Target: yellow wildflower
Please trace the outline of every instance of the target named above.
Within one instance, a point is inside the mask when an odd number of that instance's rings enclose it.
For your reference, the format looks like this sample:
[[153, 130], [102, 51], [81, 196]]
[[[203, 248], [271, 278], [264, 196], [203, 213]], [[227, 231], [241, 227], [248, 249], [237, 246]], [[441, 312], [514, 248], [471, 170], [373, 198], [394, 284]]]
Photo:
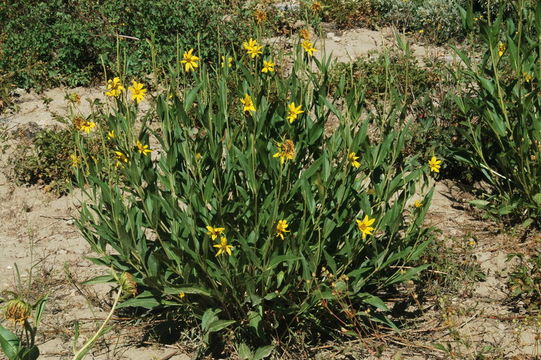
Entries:
[[252, 58], [258, 57], [262, 53], [261, 49], [264, 47], [257, 43], [257, 40], [253, 40], [251, 37], [248, 42], [243, 42], [243, 47]]
[[128, 163], [129, 160], [127, 156], [123, 153], [119, 151], [114, 151], [117, 161], [116, 166], [118, 167], [123, 165], [123, 163]]
[[348, 160], [349, 160], [351, 165], [356, 168], [359, 168], [361, 164], [359, 163], [361, 162], [357, 161], [359, 158], [356, 154], [355, 152], [350, 152], [348, 155]]
[[287, 230], [288, 226], [287, 220], [279, 220], [276, 226], [276, 237], [280, 237], [283, 241], [284, 239], [284, 235], [282, 235], [286, 232], [290, 232], [291, 231]]
[[144, 145], [139, 141], [138, 140], [136, 144], [137, 150], [137, 151], [141, 154], [145, 156], [152, 151], [149, 147], [149, 145]]
[[428, 162], [429, 168], [430, 166], [430, 171], [439, 173], [440, 165], [442, 161], [437, 159], [437, 157], [433, 156]]
[[523, 72], [523, 76], [525, 81], [529, 83], [533, 78], [534, 77], [530, 74], [526, 72]]
[[123, 86], [119, 77], [115, 77], [114, 79], [110, 80], [108, 80], [107, 85], [107, 90], [110, 90], [106, 92], [105, 93], [106, 96], [114, 97], [118, 97], [125, 89]]
[[31, 306], [24, 301], [19, 299], [13, 299], [6, 302], [4, 316], [6, 320], [10, 320], [16, 323], [24, 324], [31, 315]]
[[108, 132], [107, 135], [108, 139], [114, 139], [116, 137], [115, 130], [112, 130]]
[[81, 158], [75, 154], [70, 154], [71, 166], [73, 167], [77, 167], [81, 162]]
[[180, 291], [178, 296], [182, 299], [186, 296], [185, 293], [186, 292]]
[[[231, 68], [232, 66], [233, 58], [231, 57], [227, 57], [227, 67]], [[224, 67], [226, 66], [226, 60], [225, 56], [221, 56], [221, 66]]]
[[79, 131], [83, 132], [88, 133], [94, 129], [96, 125], [96, 123], [92, 121], [89, 121], [81, 117], [75, 117], [73, 120], [74, 127]]
[[371, 226], [375, 221], [375, 218], [371, 219], [366, 214], [364, 218], [362, 221], [357, 219], [356, 220], [357, 225], [358, 229], [362, 232], [362, 236], [363, 240], [365, 239], [367, 235], [372, 235], [372, 231], [376, 230], [375, 229], [375, 228]]
[[134, 80], [131, 87], [129, 87], [129, 91], [131, 92], [132, 100], [134, 100], [138, 103], [143, 100], [148, 89], [144, 89], [144, 85], [141, 83], [139, 83]]
[[417, 200], [414, 203], [414, 207], [416, 208], [420, 208], [424, 205], [423, 204], [421, 201]]
[[261, 72], [265, 73], [270, 72], [274, 72], [274, 69], [275, 63], [271, 61], [273, 60], [268, 61], [264, 60], [263, 63], [263, 67], [261, 71]]
[[305, 51], [308, 55], [313, 56], [315, 51], [317, 51], [317, 49], [313, 47], [313, 45], [310, 41], [306, 40], [305, 39], [302, 43], [302, 46]]
[[295, 145], [293, 141], [291, 140], [286, 140], [282, 143], [278, 143], [277, 145], [279, 149], [279, 151], [272, 156], [275, 157], [280, 157], [280, 163], [283, 164], [287, 158], [287, 160], [293, 160], [295, 156]]
[[498, 47], [498, 53], [499, 57], [503, 56], [503, 55], [507, 48], [507, 45], [505, 43], [501, 42], [499, 42]]
[[211, 236], [212, 240], [214, 240], [225, 231], [225, 228], [221, 227], [213, 228], [215, 227], [210, 226], [206, 226], [207, 231], [208, 230], [207, 234]]
[[252, 111], [255, 112], [256, 110], [255, 106], [252, 99], [250, 95], [246, 94], [245, 93], [245, 97], [240, 99], [240, 100], [243, 105], [243, 110], [244, 112], [248, 111]]
[[185, 72], [192, 71], [193, 71], [199, 66], [198, 61], [200, 61], [200, 58], [192, 54], [194, 49], [193, 48], [183, 54], [183, 58], [180, 63], [183, 63], [185, 67]]
[[294, 120], [296, 120], [299, 114], [303, 113], [305, 112], [301, 110], [302, 106], [302, 105], [295, 106], [295, 103], [293, 102], [288, 105], [288, 114], [287, 118], [291, 124]]
[[220, 243], [218, 244], [213, 245], [213, 247], [217, 248], [218, 250], [215, 256], [220, 256], [218, 255], [225, 254], [232, 255], [231, 249], [232, 251], [233, 247], [233, 246], [228, 244], [227, 238], [225, 236], [221, 236], [220, 241]]

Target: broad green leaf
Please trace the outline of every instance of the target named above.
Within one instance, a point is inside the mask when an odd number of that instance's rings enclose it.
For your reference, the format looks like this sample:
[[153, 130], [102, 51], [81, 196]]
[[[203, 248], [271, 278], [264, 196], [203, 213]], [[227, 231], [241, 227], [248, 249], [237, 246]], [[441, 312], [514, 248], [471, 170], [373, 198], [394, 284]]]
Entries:
[[4, 353], [8, 358], [10, 360], [18, 360], [17, 355], [19, 351], [20, 341], [16, 335], [0, 325], [0, 345]]

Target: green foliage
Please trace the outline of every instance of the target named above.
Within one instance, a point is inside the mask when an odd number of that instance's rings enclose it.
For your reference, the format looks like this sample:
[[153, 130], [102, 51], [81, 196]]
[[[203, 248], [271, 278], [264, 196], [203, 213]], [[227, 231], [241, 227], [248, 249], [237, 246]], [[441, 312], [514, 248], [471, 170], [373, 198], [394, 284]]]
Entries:
[[8, 160], [9, 172], [9, 178], [23, 184], [34, 184], [47, 185], [49, 189], [59, 193], [67, 191], [71, 184], [72, 174], [70, 156], [75, 150], [75, 143], [71, 131], [67, 130], [44, 129], [39, 131], [30, 139], [23, 139], [15, 148]]
[[335, 23], [340, 28], [346, 28], [357, 27], [361, 25], [367, 26], [371, 26], [375, 15], [372, 6], [372, 0], [322, 0], [323, 8], [320, 15], [323, 21]]
[[391, 23], [405, 31], [417, 31], [421, 30], [435, 42], [443, 42], [453, 38], [462, 38], [464, 33], [459, 10], [459, 6], [467, 6], [468, 0], [372, 0], [372, 6], [379, 16], [381, 22], [387, 24]]
[[537, 254], [526, 259], [522, 254], [510, 254], [507, 260], [517, 257], [520, 261], [518, 265], [514, 267], [512, 272], [509, 275], [508, 287], [509, 287], [512, 297], [516, 300], [522, 301], [530, 311], [534, 310], [535, 311], [541, 307], [541, 254]]
[[[15, 72], [15, 82], [22, 87], [42, 87], [60, 84], [72, 86], [89, 84], [102, 71], [102, 62], [115, 65], [112, 70], [119, 71], [119, 58], [125, 54], [131, 72], [140, 76], [151, 72], [156, 64], [166, 68], [177, 57], [177, 37], [181, 46], [198, 48], [200, 54], [208, 61], [216, 61], [218, 46], [237, 44], [238, 37], [245, 31], [243, 22], [235, 20], [236, 14], [224, 2], [217, 0], [199, 2], [187, 1], [155, 1], [151, 2], [140, 0], [126, 2], [117, 0], [91, 1], [55, 0], [39, 2], [25, 0], [4, 2], [0, 12], [0, 22], [3, 26], [0, 30], [0, 71]], [[159, 55], [153, 65], [151, 54], [152, 48]]]
[[[191, 76], [180, 71], [172, 73], [167, 92], [157, 96], [156, 113], [158, 122], [150, 128], [146, 120], [139, 124], [136, 104], [123, 97], [116, 99], [114, 110], [102, 123], [117, 134], [108, 151], [117, 155], [116, 163], [106, 154], [97, 166], [79, 167], [78, 180], [89, 198], [82, 208], [78, 224], [84, 236], [98, 255], [94, 262], [134, 275], [139, 295], [120, 306], [180, 307], [202, 319], [206, 344], [210, 334], [227, 327], [246, 342], [267, 343], [274, 334], [286, 334], [291, 326], [303, 326], [305, 331], [324, 332], [335, 329], [337, 316], [354, 331], [362, 331], [365, 321], [378, 321], [393, 326], [383, 314], [388, 309], [379, 294], [388, 287], [416, 276], [427, 265], [406, 270], [403, 265], [418, 258], [428, 243], [429, 231], [421, 227], [433, 192], [422, 187], [428, 168], [424, 158], [402, 156], [408, 131], [400, 98], [393, 98], [395, 106], [383, 115], [371, 113], [364, 108], [363, 92], [357, 87], [345, 92], [343, 77], [335, 90], [329, 84], [329, 59], [318, 62], [297, 49], [297, 57], [290, 76], [282, 78], [273, 73], [262, 74], [260, 59], [234, 58], [234, 68], [209, 69], [204, 65]], [[135, 143], [150, 144], [153, 138], [160, 144], [149, 154], [142, 153]], [[304, 111], [292, 122], [287, 120], [292, 101]], [[241, 102], [249, 94], [257, 110], [244, 112]], [[409, 202], [423, 190], [423, 208], [413, 208]], [[225, 230], [214, 239], [210, 236], [208, 226]], [[373, 233], [360, 231], [361, 220], [374, 228]], [[186, 77], [192, 80], [192, 87], [178, 89]], [[352, 154], [359, 157], [360, 167], [353, 166]], [[289, 226], [282, 231], [278, 225], [285, 220]], [[211, 71], [216, 73], [216, 81], [209, 81]], [[102, 168], [114, 169], [112, 173], [103, 174]]]
[[462, 149], [457, 158], [481, 172], [488, 183], [492, 186], [493, 192], [486, 195], [486, 200], [475, 202], [498, 216], [503, 216], [516, 221], [525, 221], [526, 226], [539, 219], [541, 212], [541, 124], [540, 118], [541, 108], [538, 85], [540, 74], [538, 65], [540, 54], [538, 39], [541, 32], [541, 3], [535, 9], [522, 0], [518, 4], [517, 23], [510, 17], [504, 22], [500, 16], [491, 24], [483, 24], [481, 30], [482, 38], [487, 47], [480, 64], [476, 65], [466, 54], [458, 51], [467, 69], [463, 72], [474, 84], [468, 93], [455, 99], [466, 120], [462, 123], [463, 135], [470, 145]]

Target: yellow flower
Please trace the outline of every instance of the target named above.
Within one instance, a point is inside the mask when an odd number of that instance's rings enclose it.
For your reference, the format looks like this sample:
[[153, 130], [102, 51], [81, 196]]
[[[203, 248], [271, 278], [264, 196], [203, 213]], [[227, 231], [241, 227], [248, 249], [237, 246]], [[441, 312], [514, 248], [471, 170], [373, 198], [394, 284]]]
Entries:
[[372, 231], [376, 230], [375, 229], [375, 228], [371, 226], [375, 221], [375, 217], [374, 219], [370, 219], [366, 214], [364, 218], [362, 221], [357, 219], [356, 220], [357, 225], [358, 229], [362, 232], [362, 236], [363, 240], [365, 239], [367, 235], [372, 235]]
[[424, 29], [420, 29], [418, 32], [421, 34], [423, 34], [424, 33]]
[[265, 73], [270, 72], [274, 72], [274, 69], [275, 63], [271, 61], [273, 60], [268, 61], [264, 60], [263, 63], [263, 67], [261, 71], [261, 72]]
[[129, 91], [131, 92], [132, 96], [132, 100], [134, 100], [138, 103], [143, 100], [147, 91], [147, 89], [143, 89], [144, 85], [141, 83], [139, 83], [134, 80], [131, 87], [129, 87]]
[[6, 303], [5, 308], [4, 316], [6, 320], [10, 320], [16, 323], [24, 324], [31, 315], [31, 306], [22, 300], [18, 299], [12, 299]]
[[110, 80], [108, 80], [107, 85], [107, 90], [110, 90], [106, 92], [105, 93], [106, 96], [114, 97], [118, 97], [125, 89], [123, 86], [119, 77], [115, 77], [114, 79]]
[[302, 105], [295, 106], [295, 103], [293, 102], [288, 105], [288, 110], [289, 110], [287, 118], [291, 124], [294, 120], [296, 120], [299, 114], [303, 113], [305, 112], [301, 110], [302, 106]]
[[215, 256], [219, 256], [219, 255], [227, 253], [228, 255], [232, 255], [231, 249], [232, 251], [233, 247], [233, 246], [228, 244], [227, 238], [225, 236], [221, 236], [220, 241], [220, 243], [218, 244], [213, 245], [213, 247], [217, 248], [218, 250]]
[[288, 226], [287, 220], [279, 220], [276, 226], [276, 237], [280, 237], [283, 241], [284, 239], [284, 235], [282, 235], [286, 232], [290, 232], [291, 231], [287, 230]]
[[257, 10], [255, 10], [254, 15], [255, 18], [257, 23], [260, 24], [266, 20], [267, 19], [267, 15], [265, 11]]
[[145, 156], [152, 151], [149, 147], [149, 145], [144, 145], [139, 141], [138, 140], [136, 144], [137, 150], [137, 151], [141, 154]]
[[504, 53], [507, 48], [507, 45], [505, 43], [501, 42], [499, 42], [498, 47], [498, 53], [499, 57], [503, 56]]
[[253, 102], [251, 97], [247, 94], [245, 94], [245, 97], [240, 99], [240, 100], [243, 105], [243, 111], [245, 112], [247, 111], [251, 111], [255, 112], [256, 110], [256, 109]]
[[96, 125], [96, 123], [91, 121], [88, 121], [81, 117], [75, 117], [73, 120], [74, 127], [79, 131], [83, 132], [88, 133], [94, 129]]
[[75, 154], [70, 154], [71, 166], [73, 167], [77, 167], [81, 162], [81, 158]]
[[361, 164], [357, 161], [359, 158], [356, 154], [355, 152], [350, 152], [348, 155], [348, 160], [349, 160], [351, 165], [356, 168], [359, 168]]
[[534, 77], [530, 74], [526, 72], [523, 72], [523, 76], [525, 81], [529, 83], [533, 78]]
[[125, 163], [128, 163], [129, 160], [127, 156], [123, 153], [119, 151], [114, 151], [114, 153], [116, 157], [117, 160], [116, 167], [122, 166], [124, 162]]
[[[232, 66], [233, 58], [231, 57], [227, 57], [227, 67], [231, 68]], [[224, 67], [226, 66], [226, 60], [225, 56], [221, 56], [221, 66]]]
[[181, 63], [183, 63], [185, 67], [185, 72], [187, 72], [191, 70], [193, 71], [194, 70], [199, 66], [198, 61], [200, 61], [200, 58], [192, 54], [194, 49], [193, 48], [183, 54], [183, 60], [181, 60]]
[[262, 50], [263, 46], [259, 45], [258, 45], [257, 41], [250, 38], [248, 42], [243, 42], [243, 47], [252, 58], [254, 58], [262, 54], [261, 48]]
[[112, 130], [108, 132], [107, 135], [108, 139], [114, 139], [116, 136], [115, 132], [116, 131]]
[[310, 42], [311, 41], [305, 40], [302, 42], [302, 46], [306, 53], [307, 53], [311, 56], [313, 56], [313, 53], [318, 50], [312, 46], [314, 45]]
[[182, 291], [180, 291], [178, 296], [182, 299], [186, 296], [184, 292]]
[[275, 157], [280, 157], [280, 163], [283, 164], [287, 158], [287, 160], [293, 160], [295, 156], [295, 145], [293, 141], [291, 140], [286, 140], [282, 143], [278, 143], [277, 145], [279, 149], [279, 151], [272, 156]]
[[202, 158], [202, 157], [201, 153], [196, 153], [195, 156], [195, 160], [198, 161]]
[[440, 165], [442, 161], [437, 159], [437, 157], [433, 156], [428, 162], [429, 168], [430, 166], [430, 171], [439, 173]]
[[417, 200], [414, 203], [414, 207], [416, 208], [420, 208], [424, 205], [423, 204], [421, 201]]
[[219, 227], [215, 228], [211, 226], [206, 226], [207, 231], [208, 230], [207, 234], [211, 236], [212, 240], [214, 240], [225, 231], [225, 228], [221, 227], [221, 228]]

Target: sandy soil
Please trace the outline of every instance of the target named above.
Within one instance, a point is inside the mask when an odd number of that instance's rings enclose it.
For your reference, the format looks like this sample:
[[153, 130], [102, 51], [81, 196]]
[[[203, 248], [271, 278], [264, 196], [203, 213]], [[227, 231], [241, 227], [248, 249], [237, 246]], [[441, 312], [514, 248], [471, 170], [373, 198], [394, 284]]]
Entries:
[[[513, 311], [507, 303], [508, 293], [506, 288], [507, 274], [512, 263], [506, 261], [507, 255], [524, 245], [490, 221], [480, 220], [471, 214], [467, 202], [472, 197], [449, 182], [438, 182], [429, 217], [429, 224], [441, 229], [439, 239], [451, 249], [473, 240], [469, 261], [478, 265], [486, 276], [485, 281], [475, 281], [466, 288], [472, 291], [450, 292], [439, 298], [422, 299], [422, 318], [400, 335], [384, 336], [372, 340], [385, 344], [383, 354], [376, 356], [373, 351], [362, 350], [363, 342], [356, 341], [338, 346], [324, 347], [316, 358], [339, 359], [476, 359], [479, 354], [486, 354], [486, 359], [532, 359], [540, 353], [541, 348], [537, 339], [541, 330], [537, 323], [526, 322], [526, 314]], [[85, 257], [93, 256], [74, 224], [73, 218], [77, 216], [78, 192], [58, 199], [38, 186], [25, 187], [12, 184], [6, 178], [5, 162], [10, 150], [6, 154], [0, 155], [0, 216], [3, 220], [0, 224], [0, 292], [13, 289], [17, 282], [15, 263], [20, 272], [22, 283], [30, 293], [48, 292], [50, 298], [39, 337], [42, 359], [70, 359], [75, 320], [80, 322], [82, 331], [78, 346], [100, 326], [100, 319], [105, 318], [111, 299], [108, 286], [82, 286], [82, 281], [107, 271], [91, 264]], [[51, 89], [40, 95], [22, 92], [16, 100], [19, 112], [0, 115], [0, 123], [12, 128], [27, 126], [32, 122], [41, 127], [57, 125], [54, 114], [64, 116], [69, 111], [64, 97], [68, 91], [81, 94], [81, 112], [87, 114], [91, 111], [88, 100], [103, 99], [103, 88], [89, 88], [65, 89]], [[189, 358], [189, 354], [178, 347], [144, 343], [141, 328], [117, 325], [96, 347], [88, 359], [168, 359], [177, 360]], [[323, 41], [324, 47], [341, 61], [347, 61], [376, 50], [391, 42], [390, 33], [356, 29], [337, 34], [329, 31]], [[419, 56], [436, 53], [442, 49], [413, 46], [415, 53]], [[450, 348], [447, 352], [436, 349], [436, 343]]]

